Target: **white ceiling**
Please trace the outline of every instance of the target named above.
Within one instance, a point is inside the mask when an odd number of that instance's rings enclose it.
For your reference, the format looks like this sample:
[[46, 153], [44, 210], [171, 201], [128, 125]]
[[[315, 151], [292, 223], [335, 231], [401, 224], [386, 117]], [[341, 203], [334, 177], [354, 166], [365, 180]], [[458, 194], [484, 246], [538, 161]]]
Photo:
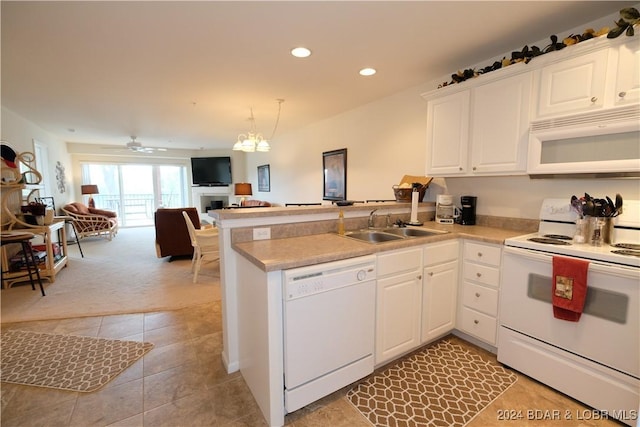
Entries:
[[[184, 148], [229, 148], [239, 133], [249, 130], [248, 118], [252, 107], [258, 129], [269, 138], [275, 121], [278, 97], [284, 99], [278, 134], [285, 133], [392, 94], [437, 79], [469, 66], [556, 34], [613, 13], [634, 2], [596, 1], [566, 2], [404, 1], [229, 1], [57, 2], [1, 1], [1, 39], [2, 106], [34, 122], [64, 141], [108, 145], [124, 145], [134, 134], [144, 146]], [[313, 56], [299, 60], [288, 54], [291, 48], [303, 45], [313, 50]], [[377, 68], [377, 75], [365, 78], [358, 75], [358, 70], [366, 66]]]

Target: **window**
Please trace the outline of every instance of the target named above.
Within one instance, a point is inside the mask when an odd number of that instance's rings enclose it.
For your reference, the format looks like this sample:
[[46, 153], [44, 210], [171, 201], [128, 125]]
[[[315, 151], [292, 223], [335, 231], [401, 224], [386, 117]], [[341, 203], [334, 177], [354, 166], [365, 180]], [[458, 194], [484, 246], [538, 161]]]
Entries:
[[92, 195], [97, 208], [112, 210], [117, 212], [121, 227], [153, 225], [155, 210], [160, 207], [178, 207], [187, 206], [188, 198], [186, 191], [188, 187], [186, 167], [181, 165], [129, 164], [96, 164], [84, 163], [82, 167], [82, 184], [96, 184], [100, 193]]

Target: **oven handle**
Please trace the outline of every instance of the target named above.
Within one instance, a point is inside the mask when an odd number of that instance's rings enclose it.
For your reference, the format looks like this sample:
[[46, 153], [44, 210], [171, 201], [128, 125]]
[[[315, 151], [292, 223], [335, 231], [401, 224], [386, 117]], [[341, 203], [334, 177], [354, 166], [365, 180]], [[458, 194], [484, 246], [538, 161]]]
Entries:
[[[590, 260], [589, 267], [590, 271], [603, 273], [606, 274], [612, 274], [623, 277], [635, 278], [636, 280], [640, 280], [640, 269], [635, 267], [625, 266], [613, 264], [608, 264], [596, 261]], [[546, 263], [551, 263], [552, 258], [554, 255], [550, 253], [546, 253], [527, 249], [507, 246], [504, 246], [503, 253], [505, 254], [509, 253], [518, 256]]]

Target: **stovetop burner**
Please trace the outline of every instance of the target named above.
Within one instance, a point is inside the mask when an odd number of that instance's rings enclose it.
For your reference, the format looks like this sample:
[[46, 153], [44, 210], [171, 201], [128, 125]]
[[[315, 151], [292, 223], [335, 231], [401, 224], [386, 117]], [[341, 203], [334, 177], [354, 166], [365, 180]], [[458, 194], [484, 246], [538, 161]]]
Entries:
[[[572, 209], [570, 201], [565, 199], [545, 199], [540, 209], [539, 221], [537, 230], [529, 233], [504, 239], [504, 244], [507, 251], [514, 254], [520, 254], [521, 250], [538, 252], [546, 256], [562, 256], [589, 260], [600, 263], [627, 266], [640, 269], [640, 200], [625, 200], [625, 211], [612, 220], [613, 229], [609, 236], [611, 243], [605, 243], [605, 235], [601, 245], [591, 244], [590, 238], [593, 233], [578, 227], [581, 223], [577, 223], [579, 214]], [[573, 237], [585, 236], [585, 242]]]
[[533, 242], [546, 244], [559, 245], [570, 245], [570, 243], [566, 242], [566, 241], [555, 238], [543, 237], [532, 237], [534, 238], [529, 238], [528, 240]]
[[546, 234], [542, 236], [550, 239], [568, 240], [572, 240], [572, 237], [564, 235], [558, 234]]
[[621, 250], [615, 250], [611, 251], [612, 253], [622, 255], [631, 256], [640, 257], [640, 250], [635, 250], [623, 249]]
[[640, 244], [626, 243], [618, 243], [611, 245], [614, 247], [623, 249], [627, 249], [635, 251], [640, 251]]

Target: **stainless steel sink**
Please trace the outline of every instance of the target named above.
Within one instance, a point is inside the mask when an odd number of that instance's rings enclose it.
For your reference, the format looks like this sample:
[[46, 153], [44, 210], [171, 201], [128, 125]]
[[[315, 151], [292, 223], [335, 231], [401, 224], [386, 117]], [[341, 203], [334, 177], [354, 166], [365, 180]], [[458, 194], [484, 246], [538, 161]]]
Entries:
[[437, 231], [412, 228], [384, 228], [386, 229], [370, 230], [366, 230], [354, 231], [345, 233], [345, 237], [347, 237], [370, 243], [380, 243], [400, 240], [417, 237], [426, 237], [449, 233], [446, 231]]
[[395, 227], [397, 228], [386, 228], [380, 231], [384, 232], [405, 237], [426, 237], [443, 234], [447, 234], [447, 231], [440, 231], [426, 230], [414, 228], [401, 228]]
[[351, 238], [371, 243], [379, 243], [397, 240], [401, 240], [404, 238], [401, 236], [395, 235], [378, 231], [374, 231], [367, 230], [363, 231], [348, 232], [344, 236]]

